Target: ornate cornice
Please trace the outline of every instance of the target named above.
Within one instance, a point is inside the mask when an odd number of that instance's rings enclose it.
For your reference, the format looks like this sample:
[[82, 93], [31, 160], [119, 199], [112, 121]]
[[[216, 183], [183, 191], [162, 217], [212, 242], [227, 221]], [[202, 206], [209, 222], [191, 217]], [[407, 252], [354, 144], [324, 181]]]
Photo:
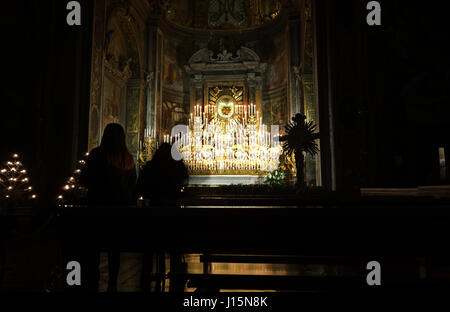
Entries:
[[246, 47], [242, 47], [237, 51], [235, 56], [230, 52], [224, 50], [216, 55], [210, 50], [206, 48], [201, 49], [192, 55], [188, 62], [190, 64], [185, 66], [185, 70], [189, 73], [209, 72], [226, 71], [249, 71], [261, 74], [266, 70], [267, 63], [261, 63], [258, 55], [252, 50]]

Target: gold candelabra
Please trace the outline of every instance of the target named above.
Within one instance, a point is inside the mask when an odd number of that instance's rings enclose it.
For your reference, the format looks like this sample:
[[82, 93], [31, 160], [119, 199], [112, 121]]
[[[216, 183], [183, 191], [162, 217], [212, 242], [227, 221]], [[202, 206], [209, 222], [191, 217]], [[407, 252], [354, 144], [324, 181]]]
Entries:
[[158, 147], [158, 144], [156, 139], [155, 130], [151, 128], [146, 128], [144, 131], [144, 135], [140, 143], [139, 157], [139, 161], [140, 167], [144, 166], [146, 163], [152, 159], [154, 153]]
[[236, 105], [231, 101], [218, 101], [217, 108], [206, 106], [204, 111], [202, 106], [198, 105], [194, 107], [194, 114], [189, 121], [189, 133], [180, 133], [174, 136], [164, 135], [164, 142], [174, 143], [179, 150], [191, 174], [198, 175], [204, 174], [211, 175], [223, 174], [234, 175], [260, 175], [274, 170], [278, 167], [281, 148], [278, 139], [279, 134], [277, 130], [269, 132], [267, 126], [263, 124], [255, 105]]

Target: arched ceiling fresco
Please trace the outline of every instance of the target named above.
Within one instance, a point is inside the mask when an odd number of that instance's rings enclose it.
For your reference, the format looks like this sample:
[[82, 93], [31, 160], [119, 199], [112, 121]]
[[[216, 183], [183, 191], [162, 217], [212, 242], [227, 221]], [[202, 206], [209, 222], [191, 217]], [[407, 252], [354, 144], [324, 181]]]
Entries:
[[165, 10], [164, 15], [167, 21], [179, 26], [197, 29], [222, 30], [240, 30], [259, 27], [276, 19], [280, 14], [284, 6], [290, 2], [285, 0], [165, 0], [164, 7]]

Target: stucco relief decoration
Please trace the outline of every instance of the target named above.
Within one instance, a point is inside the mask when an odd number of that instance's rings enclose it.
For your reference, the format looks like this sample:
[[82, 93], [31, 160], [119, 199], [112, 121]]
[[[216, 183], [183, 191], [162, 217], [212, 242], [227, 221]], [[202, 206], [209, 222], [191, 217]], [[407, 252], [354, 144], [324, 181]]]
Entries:
[[236, 51], [235, 56], [230, 52], [225, 49], [215, 55], [214, 56], [214, 52], [205, 48], [200, 50], [193, 55], [189, 61], [190, 64], [199, 64], [204, 63], [209, 64], [232, 63], [253, 62], [260, 63], [260, 58], [256, 53], [250, 49], [245, 47], [242, 47]]
[[233, 54], [225, 49], [217, 54], [217, 57], [212, 57], [211, 55], [210, 60], [211, 62], [222, 63], [235, 62], [240, 60], [240, 50], [237, 51], [237, 56], [233, 58]]

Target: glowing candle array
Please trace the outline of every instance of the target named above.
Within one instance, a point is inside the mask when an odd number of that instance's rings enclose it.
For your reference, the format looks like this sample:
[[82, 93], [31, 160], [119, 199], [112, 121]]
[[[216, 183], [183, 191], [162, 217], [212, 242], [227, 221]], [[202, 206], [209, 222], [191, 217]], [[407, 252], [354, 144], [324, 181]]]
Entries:
[[156, 136], [156, 132], [154, 128], [145, 128], [144, 131], [144, 138], [154, 137], [153, 138]]
[[67, 202], [76, 201], [77, 197], [86, 196], [84, 187], [80, 183], [80, 177], [86, 165], [87, 160], [90, 153], [85, 153], [82, 159], [78, 161], [78, 169], [74, 170], [73, 175], [68, 178], [66, 184], [63, 185], [62, 189], [65, 193], [57, 196], [57, 200], [60, 204], [63, 200]]
[[30, 180], [26, 175], [28, 170], [25, 170], [18, 154], [12, 154], [12, 160], [5, 162], [6, 167], [0, 169], [0, 190], [3, 196], [8, 199], [20, 200], [29, 199], [36, 199], [37, 195], [32, 193], [33, 187], [29, 184]]
[[[189, 132], [185, 134], [179, 134], [175, 136], [165, 135], [162, 141], [175, 144], [179, 149], [187, 166], [192, 174], [257, 174], [275, 170], [278, 166], [281, 149], [278, 139], [279, 133], [269, 133], [267, 126], [263, 124], [255, 105], [251, 104], [247, 106], [237, 104], [236, 116], [227, 120], [219, 119], [216, 112], [214, 116], [206, 117], [200, 105], [194, 106], [194, 114], [189, 121]], [[207, 112], [213, 111], [208, 107]]]

